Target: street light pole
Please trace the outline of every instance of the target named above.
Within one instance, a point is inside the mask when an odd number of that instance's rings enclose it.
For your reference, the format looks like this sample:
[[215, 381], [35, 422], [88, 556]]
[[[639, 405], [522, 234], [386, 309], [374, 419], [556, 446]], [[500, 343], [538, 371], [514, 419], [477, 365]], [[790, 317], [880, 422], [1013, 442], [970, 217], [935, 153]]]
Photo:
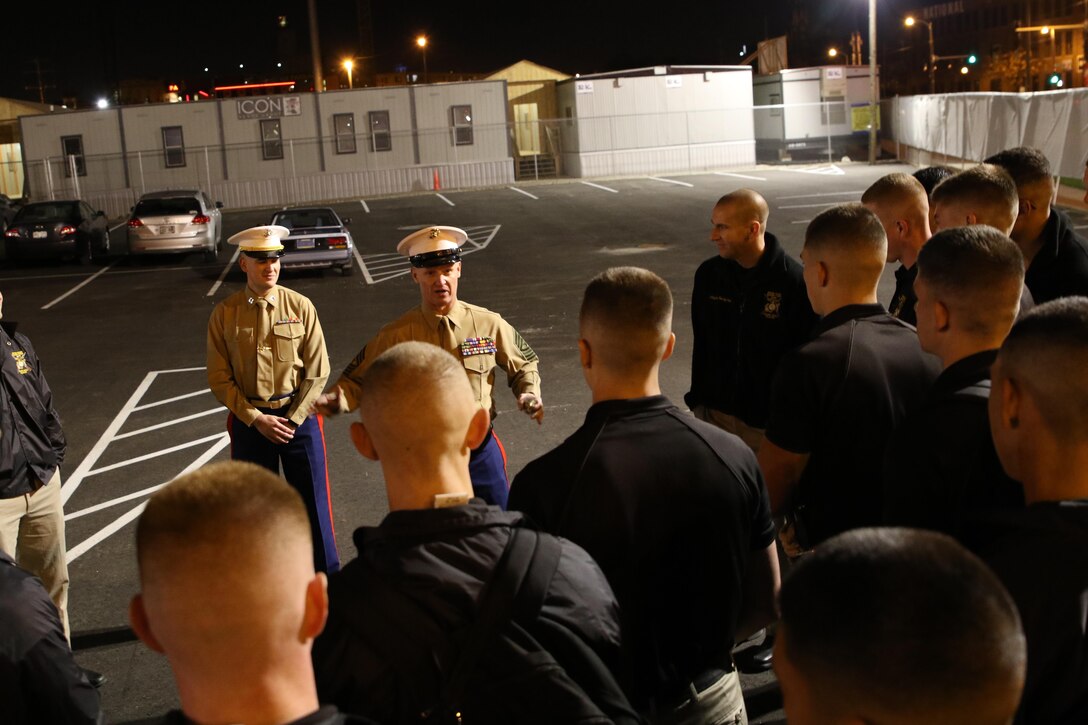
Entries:
[[427, 83], [427, 56], [426, 51], [428, 43], [428, 38], [423, 35], [417, 36], [416, 43], [420, 48], [422, 53], [423, 73], [423, 83]]
[[869, 161], [871, 165], [876, 163], [877, 153], [877, 130], [878, 108], [877, 69], [877, 54], [876, 37], [877, 33], [876, 22], [876, 0], [869, 0], [869, 4], [870, 80], [870, 106]]
[[935, 82], [936, 56], [934, 46], [934, 38], [932, 21], [924, 21], [928, 32], [928, 42], [930, 61], [929, 59], [930, 81], [930, 93], [935, 95]]

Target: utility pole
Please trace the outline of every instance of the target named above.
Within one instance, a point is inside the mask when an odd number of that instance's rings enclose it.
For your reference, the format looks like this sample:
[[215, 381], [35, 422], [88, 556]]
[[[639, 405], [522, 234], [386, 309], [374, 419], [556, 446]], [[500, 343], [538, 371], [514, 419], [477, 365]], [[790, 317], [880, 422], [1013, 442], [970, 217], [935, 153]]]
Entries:
[[316, 0], [308, 0], [309, 29], [315, 93], [321, 93], [324, 89], [324, 83], [322, 71], [316, 5]]
[[870, 90], [869, 165], [875, 164], [877, 156], [877, 133], [879, 105], [877, 82], [877, 49], [876, 0], [869, 0], [869, 36], [870, 46], [869, 50]]

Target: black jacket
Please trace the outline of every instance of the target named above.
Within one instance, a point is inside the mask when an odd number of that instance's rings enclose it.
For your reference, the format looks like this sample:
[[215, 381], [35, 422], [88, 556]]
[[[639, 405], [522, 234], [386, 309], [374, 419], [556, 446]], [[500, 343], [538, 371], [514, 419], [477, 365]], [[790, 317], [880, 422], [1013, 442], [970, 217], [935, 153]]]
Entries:
[[47, 483], [64, 458], [66, 443], [59, 416], [53, 406], [52, 394], [30, 340], [17, 331], [14, 323], [2, 322], [0, 326], [0, 428], [0, 499], [11, 498], [33, 491], [39, 483]]
[[[390, 512], [379, 526], [359, 528], [353, 536], [360, 555], [329, 579], [330, 612], [326, 628], [313, 647], [315, 673], [321, 702], [336, 704], [342, 711], [367, 716], [379, 722], [401, 722], [403, 713], [435, 702], [443, 652], [450, 650], [449, 640], [431, 641], [426, 634], [434, 628], [417, 625], [422, 612], [452, 637], [475, 619], [479, 597], [516, 527], [526, 525], [521, 513], [503, 511], [474, 498], [468, 505], [447, 508]], [[614, 673], [619, 657], [619, 616], [615, 598], [602, 572], [583, 549], [563, 539], [561, 556], [538, 616], [538, 627], [529, 632], [546, 647], [553, 638], [547, 631], [558, 626], [580, 638]], [[387, 621], [392, 632], [406, 632], [404, 648], [423, 648], [432, 653], [435, 671], [421, 674], [411, 682], [399, 681], [394, 670], [351, 622], [380, 616], [375, 594], [358, 606], [346, 587], [376, 592], [382, 587], [405, 595], [417, 606], [404, 608], [399, 621]], [[581, 664], [564, 657], [564, 652], [548, 648], [554, 657], [575, 680]]]
[[1025, 277], [1025, 284], [1031, 292], [1036, 305], [1061, 297], [1079, 295], [1088, 297], [1088, 241], [1076, 233], [1068, 217], [1057, 208], [1052, 207], [1050, 215], [1042, 233], [1043, 242], [1042, 246], [1029, 265]]
[[7, 554], [0, 552], [0, 714], [0, 720], [9, 725], [40, 725], [44, 723], [96, 723], [100, 721], [99, 694], [90, 684], [75, 660], [65, 638], [57, 610], [39, 580], [31, 574], [17, 567]]
[[774, 235], [766, 233], [764, 253], [753, 270], [745, 270], [737, 262], [716, 256], [703, 262], [696, 272], [692, 296], [693, 345], [691, 388], [683, 400], [692, 408], [701, 404], [737, 417], [750, 426], [761, 428], [766, 426], [771, 383], [779, 361], [784, 354], [807, 341], [817, 318], [810, 306], [799, 262], [787, 255]]
[[933, 529], [959, 538], [964, 517], [985, 510], [1024, 507], [1023, 487], [1005, 474], [995, 451], [987, 410], [991, 366], [997, 355], [997, 349], [977, 353], [956, 362], [943, 371], [934, 383], [921, 407], [907, 416], [892, 434], [885, 458], [883, 474], [885, 525]]

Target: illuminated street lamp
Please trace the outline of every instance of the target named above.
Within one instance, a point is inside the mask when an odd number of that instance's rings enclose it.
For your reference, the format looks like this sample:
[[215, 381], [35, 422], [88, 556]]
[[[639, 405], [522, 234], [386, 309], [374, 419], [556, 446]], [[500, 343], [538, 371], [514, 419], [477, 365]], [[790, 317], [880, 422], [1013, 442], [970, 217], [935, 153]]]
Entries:
[[346, 72], [349, 85], [349, 89], [353, 88], [353, 83], [352, 74], [354, 66], [353, 60], [349, 58], [342, 61], [342, 66]]
[[422, 83], [427, 83], [427, 59], [426, 51], [428, 43], [428, 38], [424, 35], [419, 35], [416, 39], [416, 44], [421, 50], [422, 55], [423, 73]]
[[96, 107], [99, 109], [104, 109], [108, 108], [109, 104], [107, 98], [99, 98], [96, 102]]
[[936, 57], [934, 47], [933, 27], [931, 22], [912, 16], [907, 16], [903, 23], [908, 27], [912, 27], [919, 22], [927, 27], [928, 33], [929, 63], [928, 63], [930, 75], [930, 93], [935, 94], [935, 81]]
[[[840, 55], [839, 50], [835, 47], [830, 47], [828, 50], [828, 55], [832, 62], [837, 62]], [[843, 63], [846, 64], [846, 59], [847, 58], [843, 57]]]

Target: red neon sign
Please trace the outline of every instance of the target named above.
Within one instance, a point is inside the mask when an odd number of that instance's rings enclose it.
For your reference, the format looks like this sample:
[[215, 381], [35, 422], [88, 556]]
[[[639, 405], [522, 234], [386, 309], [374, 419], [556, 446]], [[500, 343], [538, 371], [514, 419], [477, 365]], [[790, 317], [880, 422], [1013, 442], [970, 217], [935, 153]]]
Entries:
[[213, 91], [224, 91], [248, 89], [255, 89], [291, 86], [295, 85], [295, 81], [287, 81], [283, 82], [273, 82], [253, 84], [247, 84], [215, 87]]

